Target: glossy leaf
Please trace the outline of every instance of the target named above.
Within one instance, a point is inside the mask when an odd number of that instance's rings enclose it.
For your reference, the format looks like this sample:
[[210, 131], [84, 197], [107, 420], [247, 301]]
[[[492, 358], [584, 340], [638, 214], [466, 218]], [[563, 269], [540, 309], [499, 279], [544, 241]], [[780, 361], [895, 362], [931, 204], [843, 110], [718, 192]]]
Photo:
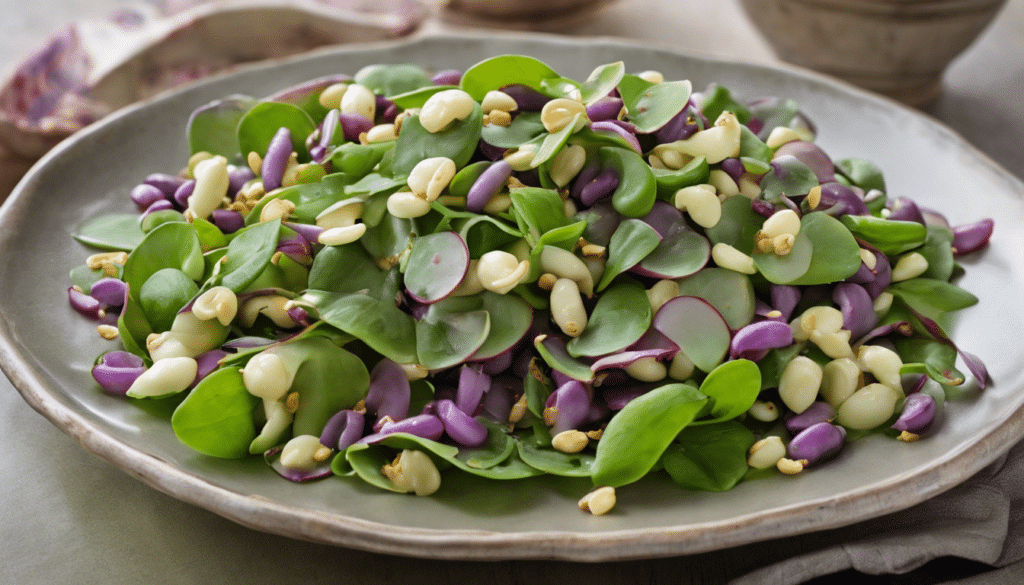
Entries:
[[708, 267], [690, 276], [678, 281], [680, 295], [699, 297], [711, 304], [721, 315], [730, 329], [737, 330], [751, 323], [754, 317], [756, 300], [752, 283], [748, 276], [731, 270], [715, 267]]
[[148, 278], [141, 288], [138, 296], [142, 310], [148, 321], [156, 332], [161, 332], [169, 330], [177, 314], [198, 292], [198, 286], [183, 271], [173, 268], [166, 268], [158, 271]]
[[321, 319], [343, 331], [354, 336], [379, 353], [398, 363], [417, 363], [415, 322], [412, 317], [395, 306], [393, 300], [389, 302], [363, 294], [307, 290], [302, 299], [314, 304]]
[[532, 246], [536, 246], [541, 236], [550, 231], [567, 225], [571, 222], [566, 216], [561, 199], [556, 191], [548, 189], [526, 187], [510, 189], [510, 196], [512, 203], [511, 212], [526, 240]]
[[712, 124], [722, 112], [727, 111], [731, 112], [736, 115], [741, 124], [746, 124], [751, 119], [751, 112], [746, 106], [735, 99], [728, 88], [718, 84], [714, 83], [703, 92], [703, 98], [702, 113]]
[[624, 281], [609, 287], [599, 298], [589, 318], [587, 326], [580, 336], [569, 341], [566, 345], [569, 355], [576, 357], [583, 356], [598, 356], [622, 350], [636, 342], [647, 330], [651, 322], [651, 307], [644, 288], [640, 284], [630, 281]]
[[173, 268], [183, 271], [191, 280], [199, 280], [203, 275], [205, 267], [200, 243], [195, 230], [190, 224], [176, 222], [164, 224], [153, 230], [129, 255], [124, 268], [124, 279], [129, 287], [129, 294], [135, 295], [140, 292], [144, 283], [156, 272], [165, 268]]
[[677, 484], [686, 488], [717, 492], [729, 490], [742, 480], [749, 469], [747, 462], [747, 450], [756, 442], [753, 433], [740, 423], [730, 421], [707, 426], [693, 426], [683, 429], [676, 441], [667, 448], [661, 460], [665, 470]]
[[170, 422], [175, 434], [182, 443], [194, 450], [207, 455], [223, 458], [240, 458], [249, 455], [249, 444], [257, 435], [252, 411], [260, 402], [245, 389], [240, 371], [233, 368], [223, 368], [204, 378], [175, 410]]
[[204, 290], [216, 285], [224, 286], [237, 293], [243, 291], [254, 282], [269, 264], [276, 249], [280, 230], [280, 220], [276, 219], [243, 229], [230, 242], [219, 273], [205, 285]]
[[491, 324], [488, 312], [478, 308], [472, 299], [453, 297], [432, 304], [421, 319], [415, 323], [415, 333], [418, 363], [429, 369], [439, 369], [451, 367], [463, 363], [482, 347], [489, 335]]
[[544, 137], [530, 164], [530, 168], [536, 168], [554, 157], [565, 144], [567, 140], [573, 133], [579, 123], [582, 117], [585, 121], [585, 114], [576, 114], [570, 122], [564, 127], [556, 132], [551, 133]]
[[271, 140], [281, 127], [289, 128], [294, 151], [298, 153], [301, 162], [309, 159], [305, 145], [305, 139], [316, 129], [316, 125], [307, 113], [298, 106], [280, 102], [262, 102], [256, 105], [241, 118], [237, 129], [240, 151], [244, 156], [254, 151], [263, 156], [266, 152]]
[[695, 158], [677, 170], [651, 168], [656, 181], [657, 197], [662, 200], [673, 203], [676, 192], [685, 187], [705, 183], [709, 180], [710, 169], [705, 157], [701, 156]]
[[638, 133], [651, 133], [661, 128], [686, 107], [692, 91], [692, 85], [689, 80], [670, 81], [654, 84], [632, 75], [624, 75], [618, 86], [619, 93], [627, 110], [628, 119], [637, 129]]
[[377, 95], [390, 96], [401, 94], [431, 85], [430, 76], [421, 66], [410, 64], [373, 64], [362, 68], [353, 76], [355, 82], [368, 88]]
[[841, 222], [823, 213], [807, 213], [801, 220], [801, 230], [790, 255], [796, 260], [801, 258], [810, 242], [811, 254], [808, 269], [801, 275], [790, 279], [791, 273], [780, 273], [777, 267], [787, 262], [774, 254], [767, 254], [758, 252], [753, 255], [756, 266], [769, 281], [778, 284], [807, 285], [827, 284], [844, 280], [857, 272], [861, 265], [859, 246], [854, 238]]
[[457, 89], [457, 86], [445, 85], [433, 85], [411, 90], [398, 94], [393, 95], [383, 94], [388, 95], [388, 99], [398, 107], [403, 109], [420, 108], [427, 102], [431, 96], [442, 91], [453, 89]]
[[952, 230], [941, 225], [928, 225], [927, 234], [923, 244], [917, 251], [928, 261], [928, 268], [921, 276], [925, 278], [929, 278], [948, 282], [953, 275], [955, 263], [952, 250], [953, 236]]
[[516, 55], [503, 55], [482, 61], [465, 70], [459, 86], [478, 102], [482, 100], [488, 91], [495, 90], [511, 85], [524, 85], [539, 91], [543, 89], [542, 82], [546, 79], [559, 77], [558, 73], [542, 62], [532, 57]]
[[633, 399], [609, 421], [598, 444], [595, 460], [592, 469], [592, 479], [595, 485], [617, 487], [631, 483], [646, 475], [655, 465], [675, 437], [703, 411], [709, 399], [691, 386], [677, 383], [662, 386]]
[[597, 291], [601, 291], [609, 285], [616, 276], [637, 264], [656, 248], [661, 241], [661, 237], [655, 229], [648, 224], [638, 219], [627, 219], [621, 222], [613, 234], [608, 246], [608, 257], [603, 275], [597, 287]]
[[543, 335], [537, 337], [534, 341], [534, 346], [548, 366], [576, 380], [587, 383], [594, 379], [594, 374], [588, 362], [583, 359], [571, 356], [566, 349], [565, 344], [559, 337]]
[[917, 373], [924, 374], [941, 384], [948, 385], [958, 385], [963, 383], [965, 379], [964, 374], [956, 368], [957, 351], [955, 347], [935, 340], [915, 338], [909, 339], [900, 339], [895, 342], [895, 346], [903, 361], [902, 374]]
[[299, 401], [293, 424], [293, 435], [313, 434], [319, 435], [328, 419], [340, 410], [353, 407], [358, 401], [366, 397], [369, 384], [369, 374], [363, 361], [350, 352], [336, 345], [326, 337], [314, 336], [283, 344], [277, 347], [278, 352], [287, 349], [301, 356], [302, 364], [296, 372], [291, 390], [299, 393]]
[[483, 127], [481, 137], [484, 141], [493, 146], [506, 149], [517, 148], [524, 144], [530, 143], [547, 133], [545, 128], [540, 119], [540, 112], [520, 112], [511, 122], [508, 126], [501, 126], [493, 123]]
[[917, 248], [923, 244], [927, 236], [927, 228], [918, 222], [891, 220], [867, 215], [863, 216], [844, 215], [841, 219], [842, 223], [856, 236], [864, 240], [887, 255], [892, 256]]
[[805, 195], [813, 188], [819, 185], [817, 177], [811, 168], [792, 155], [784, 155], [773, 160], [771, 164], [772, 169], [762, 177], [760, 184], [763, 199], [770, 202], [776, 202], [780, 196], [785, 195], [791, 198]]
[[644, 276], [673, 279], [685, 277], [696, 273], [706, 266], [711, 254], [711, 247], [707, 239], [695, 230], [690, 228], [684, 219], [680, 218], [663, 234], [664, 238], [653, 251], [644, 258], [634, 270]]
[[423, 128], [418, 116], [410, 116], [403, 121], [400, 134], [394, 148], [394, 159], [392, 163], [392, 174], [395, 178], [406, 177], [419, 162], [428, 158], [443, 156], [453, 160], [457, 168], [461, 168], [467, 164], [476, 150], [481, 136], [482, 120], [482, 111], [477, 103], [470, 115], [466, 119], [453, 123], [450, 127], [432, 134]]
[[584, 104], [589, 105], [606, 96], [619, 84], [625, 72], [625, 64], [621, 61], [605, 64], [597, 67], [580, 86], [581, 100]]
[[472, 356], [472, 360], [486, 360], [501, 354], [515, 346], [527, 333], [533, 321], [533, 312], [529, 305], [520, 298], [510, 295], [502, 295], [488, 291], [484, 291], [479, 295], [482, 302], [482, 307], [490, 316], [490, 330], [484, 342]]
[[835, 165], [838, 171], [849, 180], [852, 184], [861, 188], [866, 192], [872, 189], [877, 189], [886, 193], [886, 187], [883, 175], [878, 166], [871, 162], [866, 160], [853, 158], [846, 158], [835, 161]]
[[731, 340], [729, 329], [723, 317], [706, 301], [697, 297], [681, 296], [673, 299], [664, 304], [653, 318], [653, 327], [673, 341], [701, 371], [710, 372], [723, 360], [728, 351]]
[[602, 147], [599, 151], [601, 167], [614, 169], [619, 178], [619, 183], [611, 198], [615, 210], [627, 217], [642, 217], [652, 210], [657, 194], [657, 182], [650, 167], [635, 151], [614, 147]]
[[107, 214], [95, 217], [85, 221], [76, 227], [73, 233], [73, 237], [83, 244], [101, 249], [131, 251], [139, 245], [146, 235], [140, 227], [138, 214]]
[[701, 384], [699, 391], [712, 399], [711, 419], [698, 421], [692, 424], [708, 424], [731, 420], [744, 414], [753, 405], [761, 389], [761, 375], [757, 365], [752, 360], [738, 359], [725, 362], [711, 371]]
[[941, 314], [959, 310], [975, 305], [978, 301], [977, 297], [971, 293], [943, 280], [924, 278], [916, 278], [909, 280], [894, 283], [886, 290], [907, 304], [912, 309], [932, 319], [937, 319]]
[[448, 296], [459, 284], [465, 276], [469, 265], [469, 252], [461, 237], [454, 232], [441, 232], [422, 236], [414, 241], [406, 266], [405, 279], [405, 286], [408, 291], [417, 301], [425, 303], [434, 303]]
[[237, 129], [241, 120], [247, 112], [256, 105], [257, 101], [248, 96], [235, 94], [212, 102], [196, 109], [190, 116], [187, 123], [187, 131], [190, 153], [207, 152], [214, 155], [221, 155], [231, 160], [239, 154], [239, 145]]
[[520, 458], [529, 466], [542, 472], [564, 477], [591, 477], [595, 456], [591, 453], [563, 453], [552, 448], [543, 448], [531, 441], [523, 440], [516, 443]]

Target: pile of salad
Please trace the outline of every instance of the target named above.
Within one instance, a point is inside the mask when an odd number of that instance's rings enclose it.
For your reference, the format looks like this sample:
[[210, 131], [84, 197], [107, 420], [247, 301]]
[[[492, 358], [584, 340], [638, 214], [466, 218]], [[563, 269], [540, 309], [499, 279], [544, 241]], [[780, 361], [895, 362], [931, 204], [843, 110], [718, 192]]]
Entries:
[[77, 240], [103, 249], [71, 272], [70, 305], [99, 322], [97, 332], [124, 345], [97, 358], [91, 373], [104, 392], [137, 400], [161, 400], [174, 409], [169, 423], [182, 443], [208, 457], [261, 457], [286, 480], [356, 478], [387, 490], [429, 496], [456, 472], [506, 481], [544, 474], [591, 478], [595, 488], [580, 499], [580, 508], [601, 515], [615, 506], [615, 490], [652, 473], [666, 473], [683, 488], [722, 492], [746, 479], [816, 468], [868, 432], [911, 442], [938, 426], [946, 387], [965, 383], [957, 355], [982, 389], [989, 379], [981, 360], [958, 349], [948, 334], [950, 313], [977, 303], [976, 297], [950, 282], [963, 272], [955, 259], [987, 245], [992, 220], [952, 227], [940, 213], [888, 194], [881, 171], [867, 160], [832, 158], [814, 143], [815, 127], [790, 99], [741, 99], [719, 84], [695, 93], [689, 81], [667, 81], [656, 70], [628, 75], [622, 62], [599, 66], [585, 81], [570, 80], [532, 57], [505, 54], [462, 71], [429, 72], [416, 65], [372, 65], [353, 75], [318, 79], [261, 100], [235, 94], [201, 107], [187, 121], [190, 156], [180, 173], [148, 175], [129, 195], [140, 211], [92, 218], [77, 229]]

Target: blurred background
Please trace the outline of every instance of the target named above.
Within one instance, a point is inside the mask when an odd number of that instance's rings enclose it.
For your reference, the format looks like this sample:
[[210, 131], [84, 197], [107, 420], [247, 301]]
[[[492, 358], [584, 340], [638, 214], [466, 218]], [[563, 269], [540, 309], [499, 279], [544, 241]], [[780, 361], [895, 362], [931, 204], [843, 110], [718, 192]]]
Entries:
[[[939, 119], [1020, 179], [1024, 174], [1024, 0], [367, 0], [245, 1], [0, 0], [0, 201], [36, 159], [63, 138], [113, 110], [166, 89], [255, 60], [299, 53], [318, 46], [483, 28], [618, 38], [691, 53], [766, 64], [794, 63], [886, 93]], [[415, 561], [321, 546], [254, 532], [160, 494], [85, 451], [28, 407], [5, 378], [0, 377], [0, 420], [13, 468], [0, 470], [3, 554], [0, 567], [11, 561], [0, 582], [51, 583], [68, 574], [53, 561], [60, 558], [79, 571], [82, 583], [138, 582], [185, 583], [202, 575], [209, 582], [231, 582], [235, 563], [258, 562], [271, 580], [288, 571], [363, 582], [512, 582], [563, 583], [572, 581], [675, 582], [673, 559], [582, 566], [565, 563], [450, 563]], [[936, 583], [954, 581], [975, 585], [1024, 582], [1021, 563], [993, 574], [985, 564], [947, 559], [933, 561], [907, 575], [873, 580], [880, 583]], [[1006, 559], [1024, 558], [1024, 506], [1015, 506], [1018, 516], [1006, 540]], [[197, 536], [158, 533], [160, 517], [187, 517]], [[716, 583], [718, 575], [694, 562], [687, 580]], [[222, 541], [224, 550], [193, 550], [193, 537], [205, 544]], [[101, 491], [108, 508], [92, 505]], [[53, 524], [34, 522], [45, 515]], [[138, 548], [133, 538], [147, 538]], [[124, 506], [110, 509], [112, 499]], [[26, 478], [25, 469], [39, 470]]]

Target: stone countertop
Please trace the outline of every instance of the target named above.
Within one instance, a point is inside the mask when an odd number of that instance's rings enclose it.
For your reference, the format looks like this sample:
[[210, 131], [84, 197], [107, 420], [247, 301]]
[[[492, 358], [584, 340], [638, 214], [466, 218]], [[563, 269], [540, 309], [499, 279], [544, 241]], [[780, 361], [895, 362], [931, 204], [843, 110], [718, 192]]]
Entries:
[[[738, 575], [719, 562], [734, 554], [740, 566], [752, 549], [745, 547], [714, 557], [719, 563], [703, 563], [700, 557], [594, 564], [536, 561], [463, 563], [401, 558], [312, 544], [248, 530], [214, 514], [163, 495], [85, 451], [30, 408], [6, 379], [0, 377], [0, 436], [7, 438], [0, 465], [0, 529], [2, 581], [16, 584], [71, 583], [271, 583], [331, 581], [358, 583], [585, 583], [677, 582], [716, 583]], [[1012, 0], [989, 29], [947, 72], [942, 97], [926, 111], [951, 127], [1018, 177], [1024, 178], [1024, 106], [1024, 0]], [[775, 59], [735, 3], [688, 0], [624, 0], [560, 28], [572, 34], [620, 37], [718, 57], [772, 63]], [[0, 71], [7, 71], [67, 21], [105, 14], [124, 3], [113, 0], [36, 0], [30, 3], [0, 0]], [[1023, 582], [1021, 564], [990, 572], [979, 564], [946, 559], [935, 561], [902, 578], [880, 578], [878, 582], [938, 583], [963, 578], [978, 584]], [[465, 25], [441, 20], [427, 24], [427, 30], [442, 31]], [[699, 26], [681, 26], [699, 12]], [[1024, 518], [1010, 524], [1024, 533]], [[785, 551], [786, 542], [770, 544]]]

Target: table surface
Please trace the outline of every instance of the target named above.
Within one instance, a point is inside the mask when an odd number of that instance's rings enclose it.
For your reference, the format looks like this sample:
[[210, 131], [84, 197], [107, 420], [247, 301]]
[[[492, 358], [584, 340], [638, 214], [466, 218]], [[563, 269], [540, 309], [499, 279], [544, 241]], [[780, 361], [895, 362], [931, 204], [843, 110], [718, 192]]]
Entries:
[[[87, 452], [30, 408], [6, 379], [0, 376], [0, 433], [8, 442], [0, 457], [0, 543], [1, 580], [10, 583], [131, 583], [284, 582], [326, 579], [357, 583], [415, 582], [550, 583], [589, 582], [679, 582], [681, 569], [691, 582], [719, 583], [732, 575], [720, 568], [706, 569], [686, 558], [590, 565], [549, 561], [486, 563], [459, 563], [399, 558], [302, 542], [249, 530], [207, 511], [163, 495]], [[1018, 177], [1024, 178], [1024, 107], [1024, 0], [1011, 0], [989, 30], [947, 70], [942, 97], [926, 111], [951, 127]], [[572, 26], [572, 34], [628, 38], [681, 50], [734, 59], [770, 63], [777, 60], [734, 2], [706, 2], [695, 0], [621, 0]], [[35, 0], [31, 3], [0, 0], [0, 72], [6, 72], [66, 22], [107, 13], [123, 3], [116, 0]], [[984, 567], [953, 561], [938, 561], [914, 572], [905, 582], [934, 583], [951, 577], [972, 575]], [[1024, 570], [1017, 566], [978, 575], [971, 583], [1019, 583]], [[442, 32], [458, 26], [450, 22], [432, 21], [425, 29]], [[678, 26], [699, 10], [701, 26]], [[727, 35], [730, 43], [716, 42]]]

